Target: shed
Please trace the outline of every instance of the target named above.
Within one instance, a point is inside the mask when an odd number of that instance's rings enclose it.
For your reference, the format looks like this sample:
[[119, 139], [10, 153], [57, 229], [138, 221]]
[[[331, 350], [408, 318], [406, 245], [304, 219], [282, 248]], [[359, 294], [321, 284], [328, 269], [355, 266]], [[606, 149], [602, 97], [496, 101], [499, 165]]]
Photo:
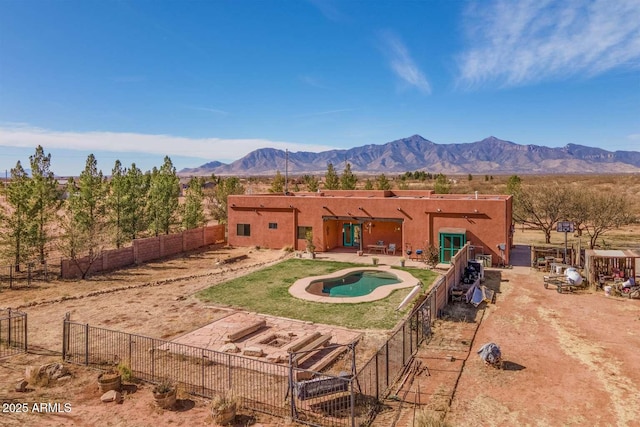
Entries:
[[597, 283], [600, 275], [608, 277], [613, 277], [617, 274], [622, 274], [625, 279], [632, 277], [636, 278], [637, 268], [637, 263], [640, 258], [640, 253], [633, 250], [585, 250], [585, 274], [590, 284]]

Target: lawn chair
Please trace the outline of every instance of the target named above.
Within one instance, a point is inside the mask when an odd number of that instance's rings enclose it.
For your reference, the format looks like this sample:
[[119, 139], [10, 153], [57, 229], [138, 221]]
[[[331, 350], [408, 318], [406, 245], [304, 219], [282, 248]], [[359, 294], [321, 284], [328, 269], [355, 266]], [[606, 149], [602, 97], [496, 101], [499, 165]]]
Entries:
[[394, 243], [390, 243], [387, 250], [387, 254], [391, 254], [395, 255], [396, 249], [396, 244]]

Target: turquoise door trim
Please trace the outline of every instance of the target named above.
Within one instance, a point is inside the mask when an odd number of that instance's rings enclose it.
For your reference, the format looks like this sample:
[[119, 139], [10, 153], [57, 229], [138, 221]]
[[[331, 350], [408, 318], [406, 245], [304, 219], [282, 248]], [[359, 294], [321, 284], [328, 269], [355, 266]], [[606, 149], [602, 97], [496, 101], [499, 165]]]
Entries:
[[439, 236], [440, 258], [440, 263], [450, 263], [451, 259], [456, 255], [459, 250], [463, 248], [466, 243], [466, 234], [450, 233], [440, 233]]
[[361, 224], [356, 224], [344, 223], [343, 226], [343, 246], [348, 247], [360, 247], [361, 231]]

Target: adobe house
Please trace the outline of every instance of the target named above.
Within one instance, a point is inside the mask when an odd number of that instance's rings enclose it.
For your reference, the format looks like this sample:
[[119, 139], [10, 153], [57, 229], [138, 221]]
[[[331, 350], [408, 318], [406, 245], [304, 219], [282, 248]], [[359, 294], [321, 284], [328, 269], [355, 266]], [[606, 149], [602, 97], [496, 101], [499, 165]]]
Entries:
[[510, 259], [512, 212], [512, 199], [511, 195], [435, 194], [430, 190], [326, 190], [315, 193], [306, 193], [231, 195], [228, 199], [228, 243], [235, 246], [257, 246], [274, 249], [290, 246], [297, 250], [306, 250], [305, 234], [309, 229], [313, 234], [313, 242], [317, 252], [348, 250], [368, 252], [393, 252], [394, 246], [396, 255], [414, 257], [417, 252], [425, 253], [431, 244], [439, 250], [440, 262], [447, 263], [456, 252], [468, 242], [476, 248], [476, 253], [492, 254], [492, 263], [497, 265], [502, 255], [507, 265]]

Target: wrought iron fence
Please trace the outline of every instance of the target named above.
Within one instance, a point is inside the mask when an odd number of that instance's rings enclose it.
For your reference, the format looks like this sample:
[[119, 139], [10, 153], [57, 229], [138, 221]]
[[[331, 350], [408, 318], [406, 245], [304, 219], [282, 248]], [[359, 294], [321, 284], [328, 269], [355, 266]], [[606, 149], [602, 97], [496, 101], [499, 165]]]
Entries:
[[16, 310], [6, 309], [0, 309], [0, 358], [11, 356], [15, 354], [22, 353], [27, 351], [27, 314]]
[[467, 250], [459, 252], [452, 261], [452, 267], [415, 306], [370, 360], [357, 370], [355, 364], [355, 346], [350, 347], [353, 360], [349, 371], [334, 375], [297, 368], [295, 361], [297, 354], [291, 352], [288, 364], [273, 363], [235, 354], [220, 352], [138, 335], [110, 330], [73, 322], [66, 316], [63, 323], [63, 340], [62, 349], [63, 361], [105, 368], [124, 363], [136, 378], [156, 383], [168, 380], [182, 385], [187, 392], [206, 397], [230, 390], [239, 398], [244, 407], [313, 426], [351, 427], [368, 425], [375, 416], [380, 401], [388, 395], [393, 385], [407, 368], [421, 343], [430, 338], [432, 323], [447, 303], [449, 290], [454, 284], [460, 269], [467, 265]]
[[4, 265], [0, 265], [0, 291], [3, 287], [11, 289], [22, 287], [27, 287], [32, 286], [34, 282], [54, 280], [60, 277], [60, 260], [49, 260], [42, 263], [33, 261], [23, 263], [19, 265], [14, 264]]

